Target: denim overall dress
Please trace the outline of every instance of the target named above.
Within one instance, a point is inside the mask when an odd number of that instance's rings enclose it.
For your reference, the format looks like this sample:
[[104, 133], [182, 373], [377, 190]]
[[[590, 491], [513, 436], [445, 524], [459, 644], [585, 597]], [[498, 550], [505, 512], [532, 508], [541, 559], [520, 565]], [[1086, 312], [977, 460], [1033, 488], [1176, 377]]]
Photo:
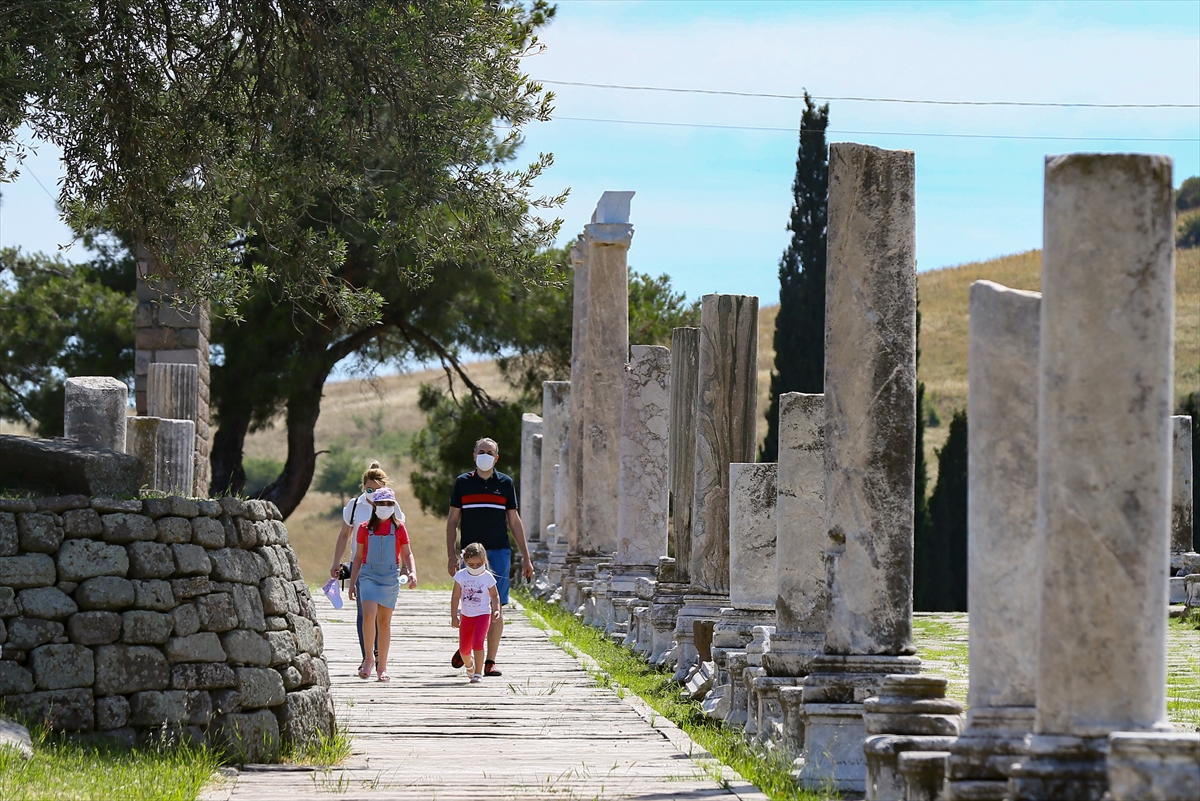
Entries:
[[[368, 543], [366, 559], [360, 569], [358, 583], [358, 595], [361, 600], [374, 602], [389, 608], [395, 608], [398, 596], [400, 571], [396, 555], [396, 526], [390, 519], [386, 524], [387, 534], [371, 534], [368, 529]], [[385, 530], [385, 525], [380, 525], [379, 531]]]

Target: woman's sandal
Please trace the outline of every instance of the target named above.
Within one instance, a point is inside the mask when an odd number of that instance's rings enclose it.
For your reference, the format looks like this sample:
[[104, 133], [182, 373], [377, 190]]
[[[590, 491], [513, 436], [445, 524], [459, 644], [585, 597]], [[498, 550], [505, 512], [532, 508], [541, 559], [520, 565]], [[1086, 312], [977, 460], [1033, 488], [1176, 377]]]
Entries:
[[359, 679], [368, 679], [374, 666], [374, 659], [369, 659], [363, 661], [360, 665], [358, 672]]
[[378, 675], [378, 682], [390, 682], [390, 676], [387, 671], [381, 671]]
[[503, 676], [502, 671], [496, 669], [494, 660], [485, 660], [484, 676], [495, 676], [493, 677]]

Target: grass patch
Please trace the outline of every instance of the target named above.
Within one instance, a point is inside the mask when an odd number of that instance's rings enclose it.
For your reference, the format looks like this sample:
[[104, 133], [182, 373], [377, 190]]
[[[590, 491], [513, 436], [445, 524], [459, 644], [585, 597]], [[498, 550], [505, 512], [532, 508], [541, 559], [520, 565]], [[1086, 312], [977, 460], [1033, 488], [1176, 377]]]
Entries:
[[1200, 732], [1200, 618], [1193, 617], [1189, 619], [1170, 619], [1167, 633], [1168, 657], [1166, 693], [1168, 719], [1180, 732]]
[[0, 748], [0, 797], [8, 801], [84, 801], [120, 798], [126, 801], [193, 801], [208, 782], [220, 763], [220, 755], [209, 749], [185, 744], [129, 749], [73, 742], [57, 735], [49, 734], [42, 726], [31, 726], [34, 756], [26, 761], [12, 749]]
[[340, 723], [329, 737], [320, 733], [317, 740], [302, 745], [289, 748], [283, 755], [283, 761], [293, 764], [309, 766], [332, 766], [340, 764], [351, 756], [353, 739], [346, 725]]
[[535, 627], [557, 631], [550, 639], [567, 651], [577, 650], [588, 655], [599, 664], [603, 672], [593, 676], [601, 686], [609, 687], [619, 694], [631, 692], [643, 699], [655, 712], [672, 722], [720, 762], [732, 768], [772, 799], [779, 801], [817, 801], [830, 795], [800, 790], [790, 775], [791, 761], [751, 747], [745, 740], [742, 729], [727, 726], [704, 715], [698, 703], [682, 698], [679, 686], [670, 681], [671, 671], [650, 666], [638, 655], [606, 638], [602, 632], [584, 625], [572, 615], [558, 607], [533, 598], [522, 589], [514, 588], [513, 593], [526, 608], [531, 622]]

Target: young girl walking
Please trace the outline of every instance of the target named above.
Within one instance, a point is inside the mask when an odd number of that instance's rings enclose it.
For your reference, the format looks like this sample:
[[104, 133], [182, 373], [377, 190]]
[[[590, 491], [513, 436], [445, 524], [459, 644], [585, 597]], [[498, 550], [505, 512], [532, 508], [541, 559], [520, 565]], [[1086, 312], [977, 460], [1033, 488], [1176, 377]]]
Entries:
[[[390, 680], [387, 667], [391, 636], [391, 618], [398, 596], [401, 572], [408, 576], [407, 587], [416, 588], [416, 570], [406, 528], [393, 513], [396, 504], [394, 492], [386, 487], [374, 491], [371, 501], [373, 511], [370, 519], [359, 527], [357, 533], [357, 550], [350, 582], [350, 599], [359, 599], [363, 614], [364, 650], [365, 656], [358, 675], [364, 679], [369, 678], [373, 667], [377, 667], [378, 680], [383, 683]], [[371, 655], [377, 651], [377, 662]]]
[[462, 553], [464, 567], [453, 576], [455, 584], [451, 600], [451, 625], [459, 630], [459, 651], [471, 683], [480, 683], [482, 679], [481, 667], [483, 663], [487, 633], [492, 619], [500, 617], [500, 602], [496, 580], [488, 568], [487, 555], [482, 543], [469, 543]]

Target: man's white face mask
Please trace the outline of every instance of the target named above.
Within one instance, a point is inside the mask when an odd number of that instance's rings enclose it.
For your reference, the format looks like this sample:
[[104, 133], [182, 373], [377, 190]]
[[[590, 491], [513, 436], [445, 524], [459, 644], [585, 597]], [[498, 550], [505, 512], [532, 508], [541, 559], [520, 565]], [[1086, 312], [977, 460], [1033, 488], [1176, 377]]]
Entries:
[[475, 455], [475, 463], [478, 469], [485, 471], [491, 470], [495, 464], [497, 458], [491, 454], [483, 453]]

